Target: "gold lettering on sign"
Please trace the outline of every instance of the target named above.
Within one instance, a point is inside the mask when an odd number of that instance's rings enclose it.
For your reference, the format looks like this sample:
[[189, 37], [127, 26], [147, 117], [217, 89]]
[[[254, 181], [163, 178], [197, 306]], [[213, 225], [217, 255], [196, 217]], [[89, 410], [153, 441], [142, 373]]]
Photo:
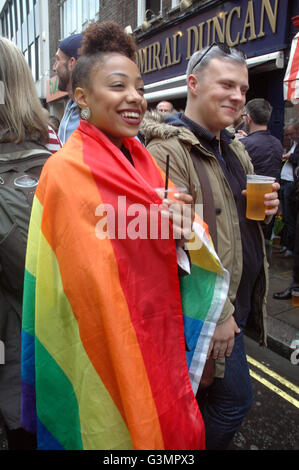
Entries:
[[198, 48], [199, 50], [203, 49], [204, 45], [203, 47], [203, 41], [204, 27], [205, 23], [203, 22], [198, 25], [199, 31], [199, 37]]
[[273, 33], [277, 32], [276, 31], [277, 20], [278, 0], [275, 0], [274, 11], [273, 11], [271, 7], [270, 0], [262, 0], [261, 13], [260, 29], [259, 33], [257, 37], [260, 38], [265, 36], [265, 33], [263, 29], [264, 25], [264, 17], [265, 11], [266, 9], [267, 16]]
[[[187, 55], [186, 60], [189, 60], [191, 56], [198, 48], [198, 37], [199, 39], [198, 29], [196, 26], [192, 26], [187, 29]], [[192, 39], [192, 35], [194, 35], [194, 47], [192, 52], [191, 53]]]
[[161, 65], [159, 57], [161, 51], [161, 47], [160, 42], [156, 41], [153, 45], [153, 70], [159, 70], [161, 69]]
[[[162, 67], [164, 68], [172, 65], [171, 58], [171, 53], [169, 37], [167, 37], [165, 43], [164, 53]], [[167, 60], [167, 64], [166, 62]]]
[[226, 18], [227, 12], [223, 12], [223, 15], [221, 16], [222, 22], [222, 29], [221, 27], [219, 19], [217, 16], [213, 17], [213, 41], [211, 42], [215, 42], [216, 40], [216, 32], [217, 34], [218, 40], [221, 42], [225, 42], [225, 32]]
[[147, 49], [145, 48], [141, 48], [143, 49], [139, 49], [137, 55], [137, 62], [141, 75], [142, 73], [146, 73], [148, 72], [147, 67]]
[[173, 54], [172, 65], [174, 65], [180, 62], [181, 60], [181, 52], [177, 58], [178, 46], [178, 38], [180, 38], [182, 34], [180, 31], [174, 34], [173, 35]]
[[148, 67], [147, 72], [149, 73], [153, 71], [152, 64], [152, 52], [153, 44], [151, 44], [147, 47], [148, 53]]
[[227, 19], [226, 24], [226, 41], [228, 45], [228, 46], [232, 47], [237, 45], [239, 43], [240, 33], [239, 31], [236, 37], [234, 41], [231, 37], [231, 24], [232, 18], [234, 14], [237, 14], [237, 17], [240, 18], [241, 14], [241, 9], [239, 5], [238, 7], [234, 7], [230, 12]]
[[[153, 72], [178, 64], [182, 61], [182, 56], [186, 56], [187, 62], [195, 51], [201, 50], [217, 40], [227, 43], [231, 48], [241, 43], [245, 43], [265, 36], [265, 22], [270, 25], [272, 33], [276, 34], [278, 14], [278, 0], [248, 0], [246, 10], [242, 11], [240, 6], [236, 6], [229, 11], [220, 11], [218, 15], [208, 19], [196, 25], [189, 26], [184, 32], [178, 31], [160, 42], [158, 40], [143, 48], [139, 49], [136, 55], [136, 61], [141, 74]], [[253, 8], [260, 8], [260, 18], [259, 31], [258, 35], [256, 34], [255, 13], [258, 15], [258, 11]], [[181, 37], [186, 35], [186, 41], [182, 42]], [[187, 47], [183, 54], [182, 46]], [[232, 31], [236, 31], [234, 37], [232, 37]], [[241, 15], [244, 20], [243, 25], [241, 22]]]
[[209, 46], [211, 42], [211, 23], [213, 22], [213, 18], [209, 18], [211, 19], [208, 19], [206, 23], [207, 23], [207, 41], [206, 46]]
[[248, 6], [244, 25], [242, 37], [240, 43], [242, 43], [247, 42], [246, 35], [247, 30], [249, 27], [250, 31], [250, 35], [248, 39], [248, 41], [250, 41], [254, 39], [256, 39], [255, 27], [254, 10], [252, 0], [248, 1]]
[[[187, 28], [187, 51], [186, 60], [189, 60], [193, 53], [199, 50], [203, 49], [204, 45], [203, 44], [203, 40], [204, 28], [205, 22], [203, 22], [198, 25], [198, 27], [194, 26]], [[192, 46], [192, 36], [194, 36], [194, 45], [193, 50], [191, 50]]]
[[[156, 42], [150, 45], [148, 49], [149, 53], [148, 62], [148, 72], [152, 72], [157, 70], [158, 69], [156, 68], [161, 69], [160, 61], [158, 56], [157, 55], [157, 50], [160, 51], [159, 50], [160, 43]], [[157, 48], [157, 44], [158, 46], [158, 50]]]

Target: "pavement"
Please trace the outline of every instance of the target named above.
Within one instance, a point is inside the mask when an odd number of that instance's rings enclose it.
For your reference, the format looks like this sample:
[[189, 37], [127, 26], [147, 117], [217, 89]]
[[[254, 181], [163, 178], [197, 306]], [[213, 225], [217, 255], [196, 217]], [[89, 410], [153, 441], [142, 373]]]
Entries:
[[267, 301], [267, 307], [268, 319], [267, 323], [268, 335], [267, 340], [268, 344], [268, 348], [289, 359], [295, 348], [294, 345], [291, 347], [293, 341], [297, 339], [299, 348], [299, 307], [292, 306], [292, 300], [279, 300], [273, 299], [273, 293], [284, 291], [289, 285], [292, 277], [293, 257], [285, 257], [279, 253], [279, 246], [273, 246], [268, 247], [269, 275], [269, 289]]

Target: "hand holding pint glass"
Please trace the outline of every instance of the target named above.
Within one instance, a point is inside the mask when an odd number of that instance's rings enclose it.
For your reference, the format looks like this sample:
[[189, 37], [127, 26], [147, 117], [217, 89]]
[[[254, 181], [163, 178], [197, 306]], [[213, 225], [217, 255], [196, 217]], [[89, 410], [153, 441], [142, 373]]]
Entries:
[[247, 187], [246, 194], [247, 198], [246, 213], [246, 218], [253, 220], [261, 221], [264, 220], [266, 215], [275, 215], [277, 211], [279, 203], [277, 192], [279, 189], [279, 184], [275, 182], [275, 178], [261, 175], [247, 175]]
[[292, 291], [292, 305], [296, 307], [299, 307], [299, 288], [293, 288]]

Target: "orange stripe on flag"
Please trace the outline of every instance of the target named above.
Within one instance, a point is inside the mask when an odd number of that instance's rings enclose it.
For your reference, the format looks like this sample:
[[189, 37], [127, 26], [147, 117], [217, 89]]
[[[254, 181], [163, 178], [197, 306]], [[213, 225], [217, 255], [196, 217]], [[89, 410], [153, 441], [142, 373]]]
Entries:
[[[61, 158], [61, 154], [72, 155], [72, 161], [63, 158], [61, 165], [54, 164], [56, 185], [61, 182], [64, 204], [60, 204], [58, 198], [53, 197], [53, 191], [47, 191], [44, 196], [40, 187], [37, 194], [44, 206], [42, 225], [42, 231], [56, 255], [59, 265], [64, 290], [78, 323], [82, 343], [93, 365], [110, 394], [128, 426], [135, 448], [165, 449], [158, 416], [136, 334], [131, 322], [130, 313], [120, 283], [118, 269], [110, 239], [99, 240], [95, 235], [95, 229], [98, 219], [95, 215], [96, 208], [102, 201], [89, 168], [82, 162], [82, 141], [78, 132], [74, 137], [54, 158]], [[140, 400], [132, 401], [132, 396], [136, 397], [136, 390], [140, 390]], [[55, 219], [55, 227], [47, 222]], [[51, 171], [50, 160], [46, 170]], [[85, 193], [88, 187], [88, 200]], [[52, 196], [47, 199], [48, 192]], [[74, 258], [76, 264], [71, 263]], [[80, 291], [76, 290], [79, 284]]]

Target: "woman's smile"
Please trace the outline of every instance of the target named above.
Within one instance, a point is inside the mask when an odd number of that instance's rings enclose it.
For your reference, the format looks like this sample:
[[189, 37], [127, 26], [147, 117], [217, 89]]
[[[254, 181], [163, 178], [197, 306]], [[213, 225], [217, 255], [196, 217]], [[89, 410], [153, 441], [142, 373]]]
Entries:
[[137, 126], [135, 125], [139, 126], [141, 122], [141, 111], [135, 109], [132, 109], [128, 110], [124, 110], [118, 111], [118, 113], [124, 121], [130, 125]]

